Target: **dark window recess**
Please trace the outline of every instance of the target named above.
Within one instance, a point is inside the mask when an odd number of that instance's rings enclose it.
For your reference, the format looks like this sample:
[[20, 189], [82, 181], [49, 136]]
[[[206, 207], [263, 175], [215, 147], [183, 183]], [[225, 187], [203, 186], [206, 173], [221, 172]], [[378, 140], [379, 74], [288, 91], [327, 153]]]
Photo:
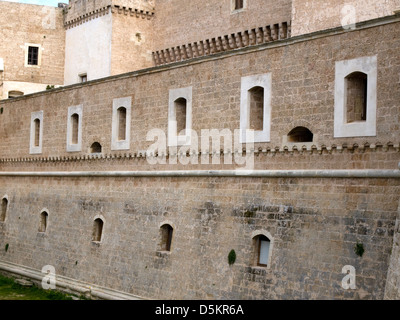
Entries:
[[35, 147], [39, 147], [40, 143], [40, 121], [39, 119], [35, 119], [34, 122], [35, 134], [34, 137], [34, 145]]
[[244, 5], [244, 0], [235, 0], [235, 10], [242, 9]]
[[254, 87], [247, 92], [249, 92], [250, 110], [249, 128], [253, 130], [262, 131], [263, 131], [264, 111], [264, 88], [260, 87], [256, 86], [258, 87]]
[[367, 93], [368, 79], [367, 74], [360, 72], [354, 72], [349, 75], [345, 78], [346, 84], [346, 118], [348, 123], [367, 120]]
[[[184, 98], [178, 98], [175, 102], [175, 113], [176, 117], [177, 135], [178, 135], [184, 130], [186, 130], [186, 125], [187, 111], [187, 100]], [[182, 134], [187, 134], [187, 132], [186, 131]]]
[[266, 267], [269, 263], [270, 247], [270, 239], [263, 235], [259, 235], [253, 238], [253, 265], [258, 266]]
[[126, 108], [122, 107], [121, 107], [117, 109], [118, 123], [118, 139], [119, 141], [123, 141], [126, 140], [126, 121], [127, 113]]
[[38, 65], [38, 61], [39, 49], [38, 47], [29, 46], [28, 49], [28, 65]]
[[100, 242], [102, 237], [103, 227], [103, 221], [99, 218], [97, 218], [94, 222], [92, 237], [92, 241], [96, 242]]
[[90, 152], [93, 153], [101, 153], [102, 151], [102, 147], [100, 143], [96, 142], [95, 142], [91, 145], [90, 150]]
[[270, 246], [270, 240], [266, 237], [261, 235], [258, 239], [258, 265], [261, 266], [266, 266], [268, 265]]
[[41, 218], [40, 223], [39, 232], [43, 232], [42, 233], [46, 232], [47, 227], [48, 213], [46, 212], [42, 212], [41, 214]]
[[161, 227], [161, 251], [171, 251], [172, 238], [173, 234], [173, 229], [170, 225], [166, 224]]

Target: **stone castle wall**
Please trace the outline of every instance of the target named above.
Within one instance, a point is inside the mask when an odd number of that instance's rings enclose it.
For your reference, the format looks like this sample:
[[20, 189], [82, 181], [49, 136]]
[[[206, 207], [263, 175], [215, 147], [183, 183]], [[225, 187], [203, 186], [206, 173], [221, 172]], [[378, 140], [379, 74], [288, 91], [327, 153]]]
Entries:
[[[181, 299], [384, 299], [389, 266], [396, 268], [391, 256], [398, 212], [399, 177], [375, 178], [278, 176], [265, 177], [211, 176], [157, 176], [155, 172], [169, 170], [226, 170], [241, 167], [235, 164], [151, 165], [139, 151], [147, 149], [152, 142], [146, 141], [148, 131], [157, 127], [167, 133], [169, 89], [192, 87], [192, 107], [193, 129], [238, 129], [240, 122], [240, 89], [241, 77], [272, 72], [271, 106], [271, 142], [255, 144], [254, 168], [260, 170], [296, 170], [369, 169], [397, 171], [399, 160], [399, 96], [398, 83], [400, 42], [396, 37], [399, 21], [392, 22], [351, 32], [335, 32], [299, 41], [287, 40], [278, 44], [267, 44], [255, 48], [170, 66], [165, 66], [68, 87], [0, 103], [4, 111], [0, 116], [0, 197], [7, 196], [9, 205], [5, 222], [0, 223], [0, 247], [10, 246], [0, 252], [1, 260], [40, 269], [45, 265], [53, 265], [60, 275], [130, 293], [144, 298]], [[335, 75], [335, 62], [365, 56], [377, 56], [377, 137], [333, 138]], [[132, 98], [129, 150], [111, 151], [111, 143], [113, 98]], [[82, 152], [66, 152], [68, 106], [82, 105]], [[259, 232], [267, 232], [273, 240], [269, 268], [256, 267], [253, 262], [253, 237]], [[314, 147], [294, 150], [284, 143], [284, 138], [294, 126], [307, 126], [315, 135]], [[41, 155], [29, 155], [31, 113], [43, 110], [43, 146]], [[160, 251], [160, 226], [166, 221], [174, 227], [171, 253]], [[356, 290], [344, 290], [341, 285], [344, 265], [354, 265], [357, 275]], [[91, 241], [93, 222], [98, 215], [104, 218], [103, 238], [100, 244]], [[154, 171], [154, 175], [132, 176], [97, 176], [78, 172], [112, 173], [117, 171]], [[44, 209], [50, 214], [46, 233], [39, 233], [40, 214]], [[91, 155], [88, 150], [95, 140], [102, 145], [102, 155]], [[236, 251], [237, 261], [230, 267], [226, 257], [232, 248]], [[363, 257], [355, 255], [354, 246], [358, 241], [366, 248]], [[52, 178], [39, 172], [64, 172]], [[22, 174], [24, 172], [38, 172], [38, 176]]]

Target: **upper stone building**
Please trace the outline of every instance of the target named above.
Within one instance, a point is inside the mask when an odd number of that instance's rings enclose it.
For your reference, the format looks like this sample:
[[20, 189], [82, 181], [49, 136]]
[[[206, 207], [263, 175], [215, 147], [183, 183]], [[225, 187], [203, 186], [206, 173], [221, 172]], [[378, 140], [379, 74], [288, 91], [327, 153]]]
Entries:
[[[282, 0], [276, 1], [254, 0], [211, 0], [207, 1], [163, 0], [72, 0], [67, 4], [60, 3], [58, 8], [0, 1], [1, 28], [0, 39], [4, 45], [0, 49], [0, 79], [2, 83], [0, 95], [3, 99], [44, 90], [48, 87], [68, 85], [147, 68], [154, 66], [275, 40], [368, 20], [393, 14], [400, 7], [399, 0], [371, 1], [330, 1], [323, 4], [315, 0]], [[12, 14], [13, 19], [7, 19]]]

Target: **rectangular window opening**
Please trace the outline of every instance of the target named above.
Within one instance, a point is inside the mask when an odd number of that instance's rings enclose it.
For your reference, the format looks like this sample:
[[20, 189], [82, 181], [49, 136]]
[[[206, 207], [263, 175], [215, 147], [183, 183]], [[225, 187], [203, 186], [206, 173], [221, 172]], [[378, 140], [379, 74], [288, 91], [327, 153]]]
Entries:
[[121, 141], [126, 140], [126, 128], [127, 114], [126, 116], [127, 111], [126, 108], [122, 107], [121, 107], [117, 109], [118, 121], [118, 140]]
[[270, 245], [270, 241], [261, 238], [259, 244], [259, 260], [258, 265], [262, 266], [266, 266], [268, 265], [269, 255]]

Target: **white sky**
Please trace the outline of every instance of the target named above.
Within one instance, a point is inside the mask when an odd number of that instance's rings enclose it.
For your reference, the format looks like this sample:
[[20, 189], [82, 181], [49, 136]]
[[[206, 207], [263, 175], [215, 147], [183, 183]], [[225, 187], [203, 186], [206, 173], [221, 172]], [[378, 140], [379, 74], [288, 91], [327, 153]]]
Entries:
[[53, 6], [57, 7], [59, 2], [64, 3], [68, 3], [68, 0], [0, 0], [1, 1], [14, 2], [31, 4], [44, 5], [49, 6]]

